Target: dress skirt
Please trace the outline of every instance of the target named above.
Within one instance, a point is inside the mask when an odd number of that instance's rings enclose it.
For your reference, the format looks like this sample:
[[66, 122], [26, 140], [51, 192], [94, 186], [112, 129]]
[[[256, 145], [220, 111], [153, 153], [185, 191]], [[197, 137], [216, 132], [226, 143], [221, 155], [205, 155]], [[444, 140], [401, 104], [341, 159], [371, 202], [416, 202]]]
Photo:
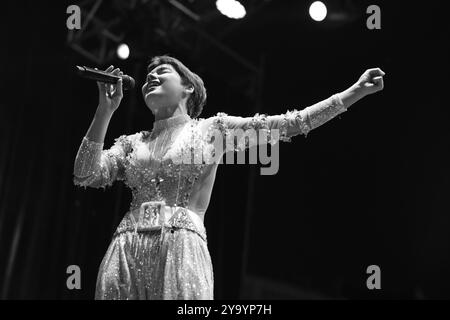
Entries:
[[95, 295], [95, 299], [103, 299], [114, 300], [118, 299], [157, 300], [167, 299], [184, 300], [192, 299], [213, 300], [213, 270], [203, 225], [193, 215], [192, 211], [183, 208], [175, 214], [165, 228], [146, 228], [142, 222], [137, 227], [130, 212], [126, 215], [117, 229], [102, 261], [98, 272]]

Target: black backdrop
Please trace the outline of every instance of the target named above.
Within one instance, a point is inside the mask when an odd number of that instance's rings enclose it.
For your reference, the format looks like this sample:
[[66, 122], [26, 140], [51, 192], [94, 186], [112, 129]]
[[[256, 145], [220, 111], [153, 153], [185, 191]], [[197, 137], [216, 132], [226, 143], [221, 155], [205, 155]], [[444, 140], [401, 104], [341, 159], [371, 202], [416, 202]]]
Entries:
[[[448, 86], [449, 28], [441, 2], [430, 1], [420, 4], [378, 2], [382, 10], [382, 30], [368, 31], [364, 19], [342, 28], [333, 29], [289, 22], [258, 23], [257, 17], [228, 38], [233, 48], [253, 60], [263, 51], [266, 60], [261, 112], [279, 114], [289, 109], [306, 107], [352, 85], [366, 68], [381, 67], [385, 72], [385, 90], [358, 102], [340, 117], [310, 133], [306, 139], [302, 136], [280, 146], [280, 170], [275, 176], [260, 176], [256, 165], [222, 166], [219, 170], [206, 221], [215, 274], [215, 294], [217, 298], [238, 298], [242, 287], [241, 266], [246, 265], [245, 274], [333, 298], [449, 298], [450, 238], [450, 219], [448, 197], [450, 186]], [[74, 77], [74, 64], [90, 64], [65, 45], [66, 2], [18, 1], [3, 4], [1, 21], [0, 182], [0, 284], [2, 299], [92, 299], [97, 270], [115, 226], [128, 207], [131, 193], [120, 183], [106, 190], [80, 189], [72, 185], [73, 160], [94, 113], [97, 100], [96, 85]], [[172, 53], [204, 78], [209, 95], [203, 118], [222, 111], [235, 115], [250, 116], [254, 109], [246, 94], [232, 88], [218, 74], [209, 71], [217, 61], [207, 52], [193, 62], [185, 52], [174, 52], [169, 48], [156, 48], [148, 54]], [[151, 128], [153, 118], [136, 90], [127, 95], [112, 121], [105, 143], [108, 147], [115, 137]], [[373, 293], [365, 288], [366, 266], [378, 264], [382, 271], [382, 290]], [[82, 269], [82, 290], [66, 290], [66, 267], [75, 264]], [[115, 64], [141, 80], [145, 71], [145, 60], [115, 61]], [[248, 254], [241, 254], [246, 235], [248, 239]], [[250, 214], [250, 227], [245, 231], [246, 214]]]

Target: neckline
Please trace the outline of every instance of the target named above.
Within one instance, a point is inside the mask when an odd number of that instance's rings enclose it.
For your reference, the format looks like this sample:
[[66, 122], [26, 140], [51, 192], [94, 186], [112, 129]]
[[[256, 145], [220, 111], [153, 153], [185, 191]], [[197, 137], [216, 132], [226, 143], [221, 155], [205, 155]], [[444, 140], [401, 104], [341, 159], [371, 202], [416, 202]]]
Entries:
[[189, 115], [187, 114], [179, 114], [181, 115], [174, 116], [167, 118], [155, 121], [154, 122], [153, 127], [153, 131], [158, 131], [187, 122], [191, 119]]

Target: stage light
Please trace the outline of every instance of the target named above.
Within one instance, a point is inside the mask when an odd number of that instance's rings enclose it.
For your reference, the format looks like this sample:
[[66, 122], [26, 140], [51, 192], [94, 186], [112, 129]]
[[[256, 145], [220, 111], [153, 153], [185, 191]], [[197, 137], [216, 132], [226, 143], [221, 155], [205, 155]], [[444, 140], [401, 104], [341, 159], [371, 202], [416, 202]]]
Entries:
[[119, 45], [117, 49], [117, 54], [119, 58], [124, 60], [128, 58], [130, 53], [130, 50], [127, 44], [122, 43], [122, 44]]
[[243, 18], [246, 14], [246, 11], [244, 7], [239, 1], [233, 0], [217, 0], [216, 2], [216, 6], [219, 11], [224, 15], [230, 18], [235, 19], [239, 19]]
[[320, 21], [324, 20], [327, 15], [327, 8], [323, 2], [319, 1], [316, 1], [311, 4], [309, 9], [309, 13], [312, 19], [316, 21]]

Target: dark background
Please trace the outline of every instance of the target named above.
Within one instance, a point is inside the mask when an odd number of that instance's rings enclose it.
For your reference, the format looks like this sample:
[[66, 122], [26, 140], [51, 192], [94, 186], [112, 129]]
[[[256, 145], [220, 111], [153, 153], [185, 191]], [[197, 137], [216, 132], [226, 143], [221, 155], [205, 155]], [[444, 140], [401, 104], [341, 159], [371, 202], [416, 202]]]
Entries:
[[[348, 23], [313, 23], [307, 13], [308, 1], [273, 1], [239, 23], [217, 18], [201, 27], [217, 37], [230, 23], [234, 26], [219, 40], [265, 71], [258, 90], [245, 82], [239, 83], [245, 73], [234, 61], [212, 46], [204, 45], [195, 55], [177, 46], [156, 41], [132, 19], [126, 25], [130, 43], [140, 44], [144, 54], [125, 61], [114, 59], [97, 66], [67, 46], [66, 7], [77, 2], [49, 1], [18, 1], [2, 4], [1, 30], [0, 171], [0, 298], [5, 299], [93, 299], [98, 267], [109, 244], [113, 231], [128, 207], [131, 195], [121, 182], [105, 190], [77, 188], [72, 183], [73, 160], [94, 114], [97, 102], [96, 84], [76, 77], [72, 68], [77, 64], [105, 68], [112, 63], [138, 79], [138, 89], [126, 94], [110, 125], [105, 142], [107, 148], [118, 135], [151, 129], [153, 118], [139, 93], [147, 61], [154, 55], [168, 53], [178, 58], [204, 79], [208, 92], [208, 102], [201, 117], [211, 116], [220, 111], [233, 115], [250, 116], [257, 112], [280, 114], [295, 108], [301, 109], [350, 87], [367, 68], [380, 67], [385, 73], [385, 89], [358, 102], [345, 113], [309, 134], [280, 145], [280, 169], [275, 176], [260, 176], [258, 165], [220, 166], [205, 222], [215, 273], [215, 298], [222, 298], [446, 299], [450, 297], [450, 183], [448, 87], [449, 81], [448, 18], [442, 2], [356, 1], [359, 17]], [[82, 289], [70, 291], [66, 287], [66, 267], [77, 264], [82, 269]], [[371, 4], [380, 5], [382, 30], [367, 30], [365, 8]], [[370, 291], [366, 287], [366, 268], [373, 263], [381, 268], [381, 290]], [[107, 4], [99, 8], [103, 12], [113, 12]]]

